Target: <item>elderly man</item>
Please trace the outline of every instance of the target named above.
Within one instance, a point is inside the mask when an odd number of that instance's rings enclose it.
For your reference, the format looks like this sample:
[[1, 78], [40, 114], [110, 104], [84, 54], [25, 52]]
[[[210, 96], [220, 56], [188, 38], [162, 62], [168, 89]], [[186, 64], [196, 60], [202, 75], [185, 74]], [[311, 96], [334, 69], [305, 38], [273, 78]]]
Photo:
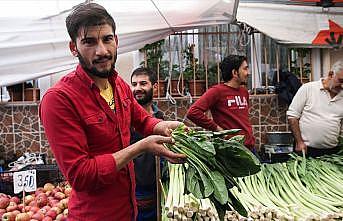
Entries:
[[326, 154], [336, 153], [339, 149], [337, 146], [338, 142], [338, 137], [342, 135], [343, 107], [343, 61], [338, 61], [333, 65], [331, 70], [326, 78], [316, 81], [304, 84], [298, 91], [293, 100], [287, 112], [288, 120], [295, 139], [295, 150], [298, 152], [305, 151], [310, 156], [314, 157]]

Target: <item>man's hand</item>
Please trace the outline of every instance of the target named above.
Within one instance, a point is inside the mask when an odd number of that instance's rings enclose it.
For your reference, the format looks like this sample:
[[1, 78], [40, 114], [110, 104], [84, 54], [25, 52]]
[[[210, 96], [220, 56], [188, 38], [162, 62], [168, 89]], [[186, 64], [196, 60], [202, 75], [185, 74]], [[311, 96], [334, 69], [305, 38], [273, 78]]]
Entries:
[[218, 126], [217, 125], [216, 131], [219, 132], [224, 130], [222, 127]]
[[306, 154], [307, 152], [307, 148], [306, 144], [302, 141], [301, 142], [297, 142], [296, 144], [295, 151], [298, 152], [303, 152], [303, 150]]
[[174, 142], [172, 138], [170, 137], [163, 136], [157, 135], [151, 135], [139, 141], [142, 146], [144, 150], [152, 153], [158, 156], [162, 156], [172, 163], [184, 163], [186, 159], [186, 155], [182, 154], [175, 153], [167, 149], [163, 144], [164, 143], [168, 143], [173, 144]]
[[183, 125], [183, 123], [178, 121], [162, 121], [155, 125], [155, 126], [153, 130], [153, 134], [155, 134], [165, 136], [170, 136], [172, 131], [180, 125]]

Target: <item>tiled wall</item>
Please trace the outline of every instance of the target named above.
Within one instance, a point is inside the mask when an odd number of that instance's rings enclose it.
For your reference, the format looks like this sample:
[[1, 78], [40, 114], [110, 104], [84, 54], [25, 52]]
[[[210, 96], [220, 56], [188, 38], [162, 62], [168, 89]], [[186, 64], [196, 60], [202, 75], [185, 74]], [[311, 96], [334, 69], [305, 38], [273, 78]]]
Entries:
[[[50, 151], [48, 143], [45, 137], [44, 130], [41, 125], [38, 118], [38, 103], [19, 103], [17, 104], [11, 103], [0, 104], [0, 150], [1, 158], [9, 159], [15, 154], [19, 156], [26, 152], [41, 152], [47, 154], [49, 163], [53, 162], [53, 157]], [[288, 108], [284, 105], [279, 103], [276, 95], [255, 95], [250, 98], [251, 105], [250, 112], [250, 117], [253, 127], [257, 145], [259, 148], [261, 143], [262, 144], [266, 142], [265, 137], [265, 132], [274, 131], [287, 131], [288, 127], [285, 113]], [[183, 121], [188, 125], [193, 125], [190, 121], [184, 118], [185, 114], [191, 103], [189, 99], [176, 98], [174, 105], [170, 101], [158, 99], [157, 102], [160, 110], [164, 112], [166, 120], [176, 120]]]

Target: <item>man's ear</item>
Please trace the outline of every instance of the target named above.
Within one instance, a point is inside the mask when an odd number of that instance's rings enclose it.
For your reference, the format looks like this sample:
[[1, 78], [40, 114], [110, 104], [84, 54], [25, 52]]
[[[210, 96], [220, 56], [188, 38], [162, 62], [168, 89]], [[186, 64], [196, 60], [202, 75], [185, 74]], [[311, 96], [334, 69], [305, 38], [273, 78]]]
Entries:
[[157, 82], [152, 85], [153, 91], [153, 95], [158, 95], [158, 83]]
[[157, 82], [153, 84], [153, 88], [156, 89], [158, 88], [158, 83]]
[[69, 47], [71, 52], [73, 56], [77, 57], [78, 55], [78, 53], [76, 45], [73, 41], [70, 41], [69, 43]]
[[119, 44], [118, 37], [117, 35], [116, 35], [114, 36], [117, 48], [118, 48], [118, 42]]
[[232, 75], [233, 77], [237, 76], [238, 72], [237, 70], [233, 69], [232, 71]]

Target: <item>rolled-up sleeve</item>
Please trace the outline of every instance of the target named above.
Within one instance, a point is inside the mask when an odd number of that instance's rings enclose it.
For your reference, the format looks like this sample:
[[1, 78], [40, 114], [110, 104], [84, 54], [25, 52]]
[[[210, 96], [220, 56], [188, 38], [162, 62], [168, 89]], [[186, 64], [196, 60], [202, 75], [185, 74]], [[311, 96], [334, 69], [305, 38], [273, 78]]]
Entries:
[[70, 101], [64, 96], [62, 92], [56, 91], [48, 91], [43, 98], [39, 110], [40, 118], [45, 130], [46, 135], [50, 146], [59, 167], [61, 171], [75, 190], [80, 191], [90, 191], [99, 188], [107, 184], [113, 183], [118, 173], [116, 167], [116, 162], [111, 154], [107, 154], [95, 156], [91, 156], [87, 151], [89, 149], [87, 145], [87, 138], [79, 116]]
[[307, 94], [307, 90], [306, 83], [305, 85], [301, 86], [294, 97], [286, 113], [288, 118], [295, 118], [299, 119], [301, 117], [306, 101], [308, 96]]

